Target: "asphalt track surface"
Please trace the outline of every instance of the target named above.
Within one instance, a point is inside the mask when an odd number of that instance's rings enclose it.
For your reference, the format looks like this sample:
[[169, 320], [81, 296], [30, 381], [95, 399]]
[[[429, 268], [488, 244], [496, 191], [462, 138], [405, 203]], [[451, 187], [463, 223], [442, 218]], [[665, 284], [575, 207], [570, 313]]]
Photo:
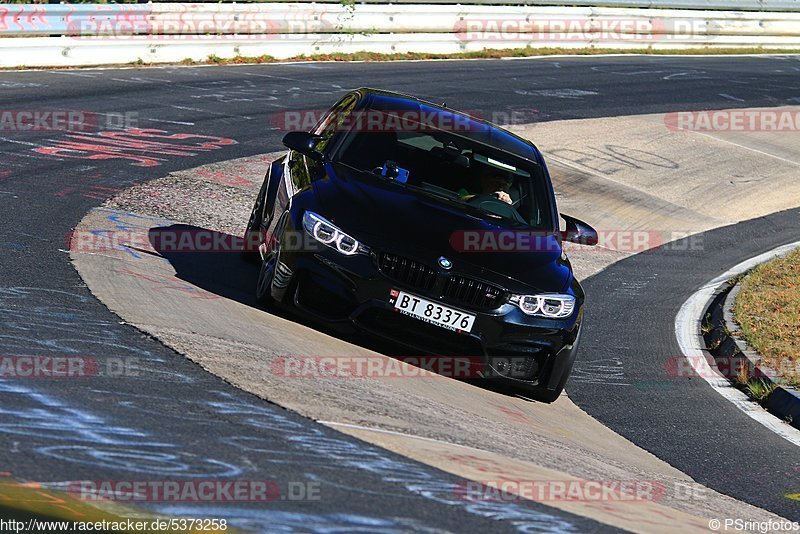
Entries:
[[682, 354], [676, 338], [674, 321], [679, 309], [694, 291], [724, 271], [721, 266], [731, 267], [760, 253], [797, 240], [800, 230], [800, 209], [793, 209], [702, 233], [662, 248], [631, 256], [590, 277], [584, 285], [588, 294], [593, 296], [587, 303], [584, 336], [579, 358], [603, 363], [604, 367], [616, 369], [615, 376], [624, 378], [613, 382], [572, 384], [569, 396], [586, 411], [612, 429], [694, 478], [697, 482], [795, 521], [800, 520], [800, 502], [785, 497], [800, 490], [800, 455], [795, 445], [766, 429], [708, 386], [703, 378], [678, 377], [675, 372], [676, 360]]
[[[230, 517], [251, 530], [337, 526], [350, 530], [405, 530], [426, 527], [458, 531], [531, 529], [593, 531], [602, 525], [530, 502], [494, 508], [457, 498], [458, 479], [334, 432], [235, 389], [125, 324], [93, 298], [69, 262], [65, 237], [86, 212], [120, 189], [176, 170], [280, 149], [281, 128], [275, 114], [288, 110], [325, 109], [345, 91], [362, 85], [412, 93], [456, 108], [492, 114], [514, 112], [523, 122], [688, 110], [787, 105], [798, 103], [800, 59], [789, 57], [736, 58], [630, 57], [416, 63], [310, 64], [192, 68], [124, 69], [0, 73], [0, 110], [82, 110], [98, 113], [135, 112], [137, 127], [234, 139], [237, 143], [206, 151], [149, 154], [157, 165], [135, 166], [136, 160], [72, 158], [42, 153], [76, 139], [66, 132], [0, 132], [0, 253], [0, 354], [137, 358], [138, 376], [60, 380], [0, 380], [0, 467], [20, 480], [48, 481], [237, 478], [320, 482], [322, 498], [316, 503], [281, 501], [270, 507], [240, 503], [201, 507], [150, 504], [153, 509], [189, 517]], [[665, 389], [582, 385], [569, 391], [583, 408], [636, 443], [717, 490], [797, 520], [798, 512], [777, 494], [798, 475], [792, 462], [797, 453], [720, 399], [699, 380]], [[586, 281], [591, 299], [582, 354], [615, 354], [633, 380], [659, 381], [664, 355], [678, 354], [672, 330], [675, 312], [691, 290], [740, 260], [797, 237], [785, 224], [762, 238], [738, 239], [730, 228], [710, 232], [703, 254], [672, 253], [662, 262], [656, 254], [633, 257]], [[670, 267], [669, 276], [655, 277], [659, 294], [636, 290], [625, 296], [614, 283]], [[710, 413], [721, 413], [728, 426], [710, 424]], [[764, 469], [753, 476], [753, 463]]]

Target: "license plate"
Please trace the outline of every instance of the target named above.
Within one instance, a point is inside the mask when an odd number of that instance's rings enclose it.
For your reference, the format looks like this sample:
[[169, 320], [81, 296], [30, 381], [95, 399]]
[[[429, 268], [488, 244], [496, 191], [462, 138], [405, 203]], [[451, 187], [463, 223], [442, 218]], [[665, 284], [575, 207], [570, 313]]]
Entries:
[[389, 302], [399, 312], [437, 326], [460, 333], [470, 332], [473, 326], [475, 316], [447, 306], [442, 305], [403, 291], [392, 289], [390, 293]]

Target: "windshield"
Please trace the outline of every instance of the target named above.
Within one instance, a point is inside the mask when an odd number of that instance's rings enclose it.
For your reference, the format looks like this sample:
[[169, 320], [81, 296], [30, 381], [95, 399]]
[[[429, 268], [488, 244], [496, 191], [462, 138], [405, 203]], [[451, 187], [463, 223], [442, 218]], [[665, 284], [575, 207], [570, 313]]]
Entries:
[[417, 130], [411, 129], [384, 131], [348, 131], [337, 151], [335, 160], [358, 170], [373, 173], [377, 179], [395, 180], [415, 190], [435, 196], [467, 210], [478, 211], [486, 218], [495, 221], [500, 220], [543, 230], [551, 230], [550, 198], [542, 170], [538, 165], [518, 160], [511, 156], [453, 133], [434, 129], [428, 126]]

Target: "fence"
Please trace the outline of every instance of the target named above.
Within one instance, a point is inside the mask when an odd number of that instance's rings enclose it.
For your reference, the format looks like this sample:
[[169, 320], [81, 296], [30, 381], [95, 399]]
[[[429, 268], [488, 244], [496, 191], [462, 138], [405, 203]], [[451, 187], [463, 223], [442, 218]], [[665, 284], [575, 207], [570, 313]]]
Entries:
[[316, 3], [114, 4], [0, 5], [0, 67], [33, 66], [69, 66], [136, 62], [176, 62], [186, 59], [201, 60], [211, 55], [222, 57], [269, 55], [278, 58], [324, 53], [368, 51], [385, 53], [408, 52], [449, 53], [477, 51], [486, 48], [560, 47], [565, 48], [661, 49], [715, 47], [762, 47], [766, 49], [800, 49], [800, 0], [742, 1], [740, 6], [783, 6], [784, 11], [734, 11], [706, 9], [663, 9], [644, 6], [670, 4], [697, 7], [713, 7], [727, 5], [721, 1], [681, 0], [654, 2], [607, 0], [603, 3], [643, 7], [558, 6], [559, 1], [549, 1], [547, 5], [480, 5], [474, 0], [470, 5], [438, 3], [354, 4]]

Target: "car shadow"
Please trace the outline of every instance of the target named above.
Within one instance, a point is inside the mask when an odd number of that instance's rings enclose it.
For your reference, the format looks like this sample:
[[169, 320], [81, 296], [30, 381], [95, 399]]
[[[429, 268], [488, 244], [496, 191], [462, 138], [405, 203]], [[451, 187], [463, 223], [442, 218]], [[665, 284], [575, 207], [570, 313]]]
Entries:
[[246, 261], [241, 255], [240, 239], [236, 236], [196, 226], [184, 224], [176, 224], [168, 226], [151, 228], [148, 234], [149, 241], [154, 250], [169, 262], [175, 270], [177, 278], [217, 295], [259, 309], [255, 295], [255, 286], [259, 269], [257, 264]]
[[[255, 295], [255, 290], [259, 267], [256, 263], [248, 261], [241, 255], [241, 240], [235, 236], [188, 224], [176, 224], [168, 226], [152, 228], [149, 232], [149, 240], [155, 251], [172, 265], [179, 279], [217, 295], [243, 304], [264, 311], [258, 304]], [[413, 364], [408, 358], [429, 356], [424, 354], [416, 354], [406, 346], [362, 333], [344, 333], [283, 308], [271, 308], [267, 313], [298, 323], [349, 343]], [[512, 386], [499, 382], [472, 378], [458, 380], [503, 395], [517, 397], [534, 402]]]

